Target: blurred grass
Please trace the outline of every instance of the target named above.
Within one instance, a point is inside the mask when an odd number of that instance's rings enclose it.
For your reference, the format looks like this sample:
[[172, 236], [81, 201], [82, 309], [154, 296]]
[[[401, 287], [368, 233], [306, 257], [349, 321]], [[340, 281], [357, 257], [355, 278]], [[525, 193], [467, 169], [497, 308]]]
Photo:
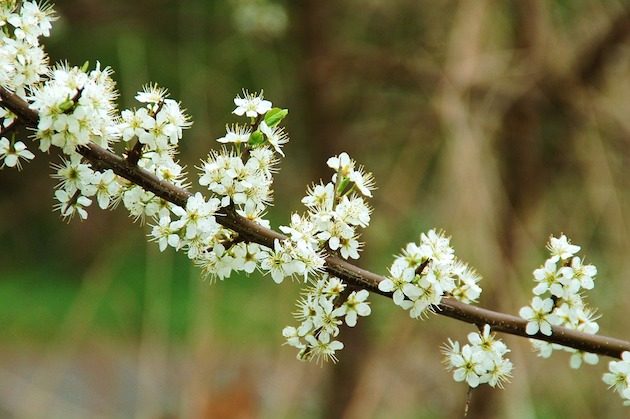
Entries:
[[[38, 345], [51, 342], [60, 331], [70, 308], [93, 278], [85, 278], [82, 282], [49, 269], [33, 268], [4, 272], [0, 287], [0, 324], [4, 325], [0, 343]], [[280, 333], [274, 317], [264, 314], [272, 311], [269, 306], [277, 299], [277, 291], [267, 279], [255, 274], [250, 277], [235, 275], [225, 281], [213, 284], [206, 280], [201, 286], [208, 289], [204, 295], [213, 294], [210, 313], [213, 327], [220, 340], [241, 341], [246, 337], [248, 341], [265, 346], [278, 344]], [[143, 319], [147, 276], [143, 259], [137, 256], [143, 254], [143, 243], [136, 243], [134, 247], [119, 258], [110, 266], [111, 280], [103, 294], [97, 297], [95, 314], [90, 332], [92, 338], [106, 337], [122, 341], [139, 339]], [[168, 295], [157, 296], [154, 305], [170, 305], [168, 321], [169, 338], [175, 342], [182, 342], [190, 331], [191, 294], [198, 291], [188, 280], [202, 281], [200, 271], [191, 265], [189, 260], [181, 255], [166, 255], [175, 259], [173, 272], [167, 273]], [[292, 287], [297, 293], [298, 287]]]

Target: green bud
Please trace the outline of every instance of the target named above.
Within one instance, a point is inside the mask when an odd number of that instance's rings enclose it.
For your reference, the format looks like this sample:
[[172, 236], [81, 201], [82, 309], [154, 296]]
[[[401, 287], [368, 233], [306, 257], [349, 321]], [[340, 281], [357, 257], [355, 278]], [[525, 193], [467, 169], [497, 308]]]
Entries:
[[286, 117], [288, 113], [288, 109], [272, 108], [265, 115], [264, 120], [267, 125], [272, 128], [276, 126]]
[[85, 73], [89, 68], [89, 61], [85, 61], [83, 65], [81, 67], [81, 71]]
[[265, 140], [263, 135], [259, 130], [255, 130], [250, 136], [248, 142], [251, 147], [251, 148], [255, 148], [265, 142]]
[[72, 109], [74, 106], [75, 105], [72, 99], [70, 98], [67, 99], [59, 105], [59, 109], [64, 113]]

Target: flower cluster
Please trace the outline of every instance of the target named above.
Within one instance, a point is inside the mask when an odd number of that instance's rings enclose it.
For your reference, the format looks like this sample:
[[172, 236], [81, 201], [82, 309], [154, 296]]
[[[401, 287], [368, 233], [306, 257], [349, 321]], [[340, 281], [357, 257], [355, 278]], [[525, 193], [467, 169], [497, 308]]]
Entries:
[[429, 233], [421, 233], [419, 244], [409, 243], [396, 258], [390, 268], [390, 275], [378, 284], [381, 291], [393, 293], [393, 300], [395, 304], [410, 312], [410, 317], [419, 318], [428, 311], [432, 311], [441, 301], [444, 296], [450, 296], [466, 303], [477, 301], [482, 289], [477, 285], [481, 278], [474, 270], [455, 256], [448, 237], [431, 229]]
[[[574, 255], [580, 250], [580, 246], [575, 245], [563, 234], [558, 238], [551, 236], [547, 246], [550, 256], [541, 267], [533, 271], [534, 280], [537, 284], [533, 289], [534, 296], [530, 305], [520, 309], [519, 315], [527, 321], [526, 332], [532, 336], [539, 332], [549, 337], [552, 333], [552, 326], [557, 325], [594, 335], [599, 329], [594, 312], [585, 303], [581, 292], [594, 288], [594, 278], [597, 272], [596, 266], [585, 264], [581, 258]], [[550, 357], [554, 349], [561, 349], [572, 353], [570, 364], [572, 368], [579, 368], [583, 362], [590, 364], [595, 364], [599, 361], [597, 355], [550, 343], [532, 340], [532, 344], [540, 356], [545, 358]]]
[[306, 281], [308, 277], [321, 271], [324, 265], [324, 255], [316, 249], [305, 242], [288, 240], [282, 241], [275, 239], [273, 249], [266, 249], [262, 252], [260, 269], [270, 274], [275, 283], [282, 283], [285, 278], [294, 276], [301, 277]]
[[[367, 172], [345, 153], [329, 158], [327, 165], [335, 171], [329, 183], [321, 182], [310, 187], [301, 202], [309, 209], [304, 215], [292, 213], [290, 225], [279, 227], [289, 238], [281, 243], [276, 240], [273, 257], [263, 261], [263, 269], [270, 271], [275, 280], [279, 280], [294, 273], [303, 273], [305, 279], [323, 268], [323, 253], [337, 252], [344, 259], [359, 257], [360, 244], [357, 229], [367, 227], [370, 221], [371, 208], [365, 202], [364, 197], [371, 197], [374, 186], [372, 174]], [[299, 309], [295, 316], [301, 325], [297, 327], [286, 327], [283, 332], [288, 344], [299, 349], [298, 358], [304, 360], [336, 359], [335, 352], [343, 347], [342, 343], [333, 339], [339, 334], [339, 327], [343, 318], [348, 326], [355, 327], [358, 316], [366, 316], [372, 313], [367, 302], [368, 292], [364, 290], [345, 292], [346, 285], [337, 278], [325, 275], [306, 288], [304, 296], [298, 304]], [[274, 269], [270, 269], [268, 260], [276, 261]]]
[[358, 259], [362, 244], [358, 240], [357, 228], [366, 228], [369, 224], [372, 210], [365, 201], [363, 197], [373, 197], [371, 192], [375, 188], [372, 174], [367, 172], [345, 153], [332, 157], [327, 161], [327, 165], [335, 171], [330, 181], [325, 186], [322, 182], [309, 188], [302, 202], [309, 210], [304, 217], [292, 216], [290, 226], [281, 227], [282, 231], [290, 235], [293, 240], [306, 241], [339, 253], [345, 259]]
[[630, 406], [630, 352], [622, 352], [622, 359], [618, 361], [610, 361], [608, 367], [609, 372], [603, 374], [603, 380], [609, 387], [614, 389], [624, 400], [624, 405]]
[[[127, 151], [127, 160], [147, 170], [162, 180], [184, 188], [187, 184], [184, 169], [175, 158], [184, 129], [190, 128], [191, 123], [188, 116], [177, 101], [170, 99], [166, 90], [152, 83], [136, 94], [136, 100], [144, 105], [140, 108], [123, 110], [112, 131], [116, 137], [120, 138], [125, 144], [129, 144]], [[134, 219], [156, 219], [163, 223], [170, 219], [171, 212], [180, 218], [184, 217], [182, 209], [165, 201], [137, 185], [125, 185], [121, 198], [124, 205]], [[194, 212], [199, 209], [200, 196], [188, 202]], [[179, 220], [174, 226], [188, 224]], [[190, 233], [183, 231], [185, 235]]]
[[[10, 0], [0, 2], [0, 85], [13, 91], [22, 98], [26, 97], [26, 92], [28, 88], [41, 80], [41, 75], [47, 71], [48, 65], [48, 58], [39, 42], [39, 37], [46, 37], [50, 35], [51, 24], [55, 17], [51, 7], [45, 4], [41, 6], [32, 1], [17, 2]], [[19, 9], [17, 3], [21, 3]]]
[[304, 214], [293, 213], [289, 226], [280, 226], [281, 231], [288, 235], [288, 239], [282, 241], [276, 240], [273, 249], [265, 251], [261, 263], [261, 269], [271, 274], [275, 282], [280, 283], [286, 277], [303, 276], [305, 280], [311, 275], [321, 270], [324, 265], [323, 253], [336, 252], [345, 259], [359, 257], [360, 245], [356, 228], [365, 227], [369, 224], [371, 210], [356, 190], [369, 197], [373, 188], [372, 173], [366, 173], [362, 166], [356, 168], [356, 163], [345, 152], [328, 160], [328, 165], [336, 171], [331, 181], [325, 185], [321, 183], [310, 188], [302, 201], [309, 210]]
[[30, 103], [30, 107], [38, 112], [40, 116], [35, 136], [39, 143], [39, 149], [45, 152], [49, 150], [51, 145], [58, 147], [66, 155], [61, 164], [52, 165], [56, 172], [52, 175], [59, 181], [55, 195], [57, 202], [55, 206], [66, 219], [78, 214], [81, 219], [87, 218], [86, 207], [92, 203], [91, 197], [96, 196], [100, 207], [107, 208], [118, 196], [120, 189], [119, 180], [111, 170], [100, 172], [94, 171], [89, 163], [84, 163], [76, 148], [93, 142], [108, 149], [110, 143], [116, 139], [113, 128], [116, 120], [114, 102], [118, 95], [109, 68], [101, 69], [99, 63], [93, 71], [87, 72], [87, 68], [70, 67], [62, 63], [49, 70], [45, 82], [30, 87], [30, 93], [27, 98]]
[[469, 343], [464, 345], [460, 349], [460, 342], [450, 340], [443, 347], [443, 352], [445, 356], [444, 362], [448, 370], [453, 372], [454, 381], [460, 382], [465, 381], [471, 388], [475, 388], [479, 385], [486, 383], [493, 387], [497, 386], [502, 389], [504, 382], [510, 378], [513, 366], [510, 360], [503, 357], [510, 351], [504, 343], [491, 334], [490, 325], [485, 325], [482, 332], [468, 334]]
[[[143, 153], [144, 165], [149, 171], [154, 166], [169, 166], [173, 164], [171, 157], [177, 152], [176, 148], [183, 135], [183, 130], [189, 128], [191, 124], [190, 120], [178, 102], [169, 98], [167, 90], [154, 84], [146, 85], [143, 90], [136, 95], [136, 100], [145, 105], [137, 109], [129, 109], [122, 111], [120, 121], [117, 125], [116, 130], [117, 134], [124, 142], [129, 143], [135, 141], [143, 146]], [[173, 178], [163, 179], [176, 183], [178, 175]]]
[[[22, 98], [26, 98], [28, 89], [40, 81], [42, 76], [48, 69], [48, 58], [39, 42], [41, 36], [47, 37], [50, 33], [51, 23], [54, 19], [52, 8], [45, 5], [40, 7], [37, 3], [30, 1], [24, 1], [19, 8], [16, 1], [2, 1], [0, 5], [0, 86], [12, 91]], [[32, 160], [34, 156], [22, 141], [17, 141], [14, 134], [9, 136], [5, 134], [17, 123], [13, 114], [5, 109], [0, 108], [0, 168], [7, 167], [16, 167], [21, 170], [21, 160]]]
[[54, 195], [58, 202], [55, 208], [59, 210], [64, 218], [71, 218], [77, 213], [81, 219], [86, 219], [88, 214], [85, 208], [93, 202], [88, 197], [96, 196], [100, 209], [107, 209], [112, 201], [117, 197], [121, 189], [118, 177], [110, 170], [99, 172], [94, 171], [89, 164], [84, 162], [79, 154], [74, 153], [60, 165], [53, 165], [57, 172], [51, 176], [59, 181]]
[[40, 143], [39, 147], [41, 151], [47, 152], [51, 145], [59, 147], [66, 155], [72, 155], [77, 147], [94, 142], [105, 148], [109, 148], [109, 143], [115, 139], [112, 129], [115, 123], [115, 101], [118, 95], [111, 77], [112, 70], [109, 68], [101, 69], [98, 62], [96, 68], [88, 73], [85, 68], [71, 67], [65, 64], [57, 65], [48, 72], [46, 81], [41, 85], [34, 86], [28, 98], [31, 103], [31, 108], [37, 111], [40, 116], [36, 136]]
[[339, 334], [339, 327], [344, 320], [349, 327], [355, 327], [357, 320], [357, 316], [367, 316], [371, 313], [371, 309], [367, 301], [368, 291], [364, 290], [347, 292], [346, 285], [339, 279], [325, 274], [323, 277], [313, 282], [306, 288], [303, 296], [298, 303], [298, 311], [293, 315], [301, 324], [297, 327], [286, 326], [282, 332], [288, 344], [299, 349], [298, 359], [320, 361], [330, 359], [336, 361], [335, 351], [343, 349], [343, 344], [335, 339]]
[[288, 136], [279, 124], [287, 114], [287, 110], [272, 107], [272, 103], [264, 99], [262, 93], [254, 94], [244, 91], [243, 98], [237, 96], [234, 100], [236, 106], [234, 114], [251, 118], [251, 124], [236, 124], [226, 127], [226, 135], [216, 140], [221, 143], [233, 145], [234, 149], [229, 151], [224, 148], [220, 151], [211, 152], [200, 168], [201, 172], [199, 183], [213, 193], [221, 197], [221, 207], [234, 206], [238, 212], [252, 219], [258, 218], [272, 202], [272, 177], [278, 160], [275, 153], [284, 156], [280, 146], [288, 142]]
[[[216, 211], [222, 209], [233, 211], [259, 224], [269, 228], [269, 222], [263, 218], [266, 209], [272, 202], [272, 182], [278, 159], [277, 155], [284, 156], [280, 146], [288, 142], [288, 136], [279, 124], [289, 112], [284, 109], [272, 108], [272, 103], [264, 98], [262, 92], [258, 94], [243, 91], [243, 97], [237, 96], [234, 100], [236, 107], [233, 112], [236, 116], [244, 116], [250, 118], [249, 124], [237, 123], [227, 127], [226, 135], [216, 140], [225, 145], [220, 151], [211, 151], [200, 167], [199, 184], [207, 188], [216, 204]], [[304, 274], [298, 253], [300, 249], [290, 247], [277, 242], [274, 249], [265, 249], [257, 244], [242, 242], [235, 233], [218, 225], [209, 240], [195, 240], [186, 244], [189, 256], [210, 276], [222, 279], [237, 271], [251, 273], [257, 268], [270, 272], [275, 282], [281, 282], [284, 277], [297, 273]], [[172, 234], [170, 227], [165, 234]], [[180, 239], [179, 246], [183, 245]]]
[[[167, 98], [167, 92], [155, 86], [147, 86], [135, 98], [147, 104], [141, 111], [124, 110], [121, 117], [115, 115], [116, 110], [113, 103], [117, 95], [108, 70], [100, 71], [98, 65], [96, 70], [87, 73], [76, 67], [68, 69], [61, 66], [51, 72], [51, 78], [33, 95], [33, 106], [41, 115], [36, 136], [40, 141], [40, 149], [47, 151], [51, 144], [59, 147], [70, 157], [55, 167], [56, 173], [52, 176], [59, 180], [59, 189], [55, 195], [59, 203], [57, 207], [65, 218], [78, 213], [82, 219], [88, 215], [82, 208], [92, 203], [88, 197], [96, 196], [100, 207], [104, 209], [112, 204], [122, 201], [134, 219], [143, 219], [168, 215], [169, 209], [174, 206], [137, 186], [126, 182], [114, 175], [111, 170], [103, 172], [94, 171], [88, 163], [83, 162], [76, 148], [94, 142], [107, 149], [115, 139], [122, 138], [126, 143], [135, 140], [134, 147], [128, 150], [128, 154], [136, 153], [138, 165], [163, 180], [185, 187], [183, 168], [174, 158], [182, 131], [190, 125], [188, 118], [177, 102]], [[129, 113], [145, 116], [138, 119], [138, 126], [130, 130]], [[67, 99], [72, 92], [74, 98]]]

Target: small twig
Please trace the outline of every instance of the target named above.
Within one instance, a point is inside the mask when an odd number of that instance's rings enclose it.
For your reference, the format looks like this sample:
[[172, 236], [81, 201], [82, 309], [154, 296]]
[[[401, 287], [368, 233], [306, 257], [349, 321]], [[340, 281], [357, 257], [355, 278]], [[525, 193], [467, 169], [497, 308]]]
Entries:
[[351, 293], [359, 288], [351, 284], [346, 283], [346, 287], [344, 289], [335, 299], [333, 303], [334, 307], [337, 308], [341, 306], [348, 298]]
[[422, 274], [424, 270], [428, 265], [431, 261], [431, 259], [427, 259], [427, 260], [423, 262], [416, 268], [415, 273], [417, 275], [422, 275]]
[[138, 162], [142, 156], [142, 153], [144, 144], [139, 141], [141, 140], [138, 139], [132, 149], [128, 150], [126, 157], [127, 162], [132, 166], [136, 166]]
[[64, 112], [67, 114], [68, 114], [75, 109], [81, 96], [83, 91], [83, 87], [78, 89], [75, 95], [71, 100], [73, 102], [73, 106], [69, 109]]
[[78, 189], [77, 189], [71, 198], [63, 209], [62, 214], [65, 214], [68, 209], [76, 204], [78, 200], [81, 195], [81, 191]]
[[250, 125], [252, 132], [256, 131], [259, 127], [259, 126], [262, 121], [263, 115], [260, 115], [260, 113]]
[[223, 245], [226, 251], [230, 249], [232, 247], [240, 243], [246, 242], [246, 241], [242, 236], [238, 235], [237, 236], [230, 240], [224, 241], [219, 244]]
[[2, 136], [7, 137], [10, 133], [14, 131], [21, 125], [19, 119], [15, 119], [10, 125], [3, 129], [0, 129], [0, 136]]
[[464, 413], [464, 417], [466, 417], [468, 413], [470, 405], [472, 400], [473, 388], [469, 386], [468, 389], [466, 397]]
[[[128, 163], [133, 166], [136, 166], [143, 154], [144, 144], [140, 142], [140, 139], [138, 138], [132, 149], [128, 150], [126, 157]], [[151, 110], [150, 114], [154, 119], [163, 107], [164, 103], [164, 99], [157, 103], [157, 107], [153, 110]]]

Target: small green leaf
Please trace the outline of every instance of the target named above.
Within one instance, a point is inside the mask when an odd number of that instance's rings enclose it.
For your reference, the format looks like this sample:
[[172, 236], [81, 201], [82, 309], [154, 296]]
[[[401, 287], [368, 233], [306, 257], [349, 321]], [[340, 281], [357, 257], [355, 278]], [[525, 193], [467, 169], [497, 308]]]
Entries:
[[350, 182], [350, 179], [345, 177], [344, 176], [338, 186], [337, 193], [340, 197]]
[[85, 73], [85, 71], [86, 73], [89, 67], [89, 61], [85, 61], [81, 68], [81, 71]]
[[67, 98], [66, 100], [59, 105], [59, 109], [64, 113], [72, 109], [74, 106], [75, 105], [72, 99], [71, 98]]
[[248, 141], [249, 145], [253, 148], [255, 148], [260, 145], [265, 141], [263, 134], [258, 130], [251, 134]]
[[264, 121], [268, 126], [272, 128], [278, 125], [288, 114], [288, 109], [272, 108], [265, 115]]

